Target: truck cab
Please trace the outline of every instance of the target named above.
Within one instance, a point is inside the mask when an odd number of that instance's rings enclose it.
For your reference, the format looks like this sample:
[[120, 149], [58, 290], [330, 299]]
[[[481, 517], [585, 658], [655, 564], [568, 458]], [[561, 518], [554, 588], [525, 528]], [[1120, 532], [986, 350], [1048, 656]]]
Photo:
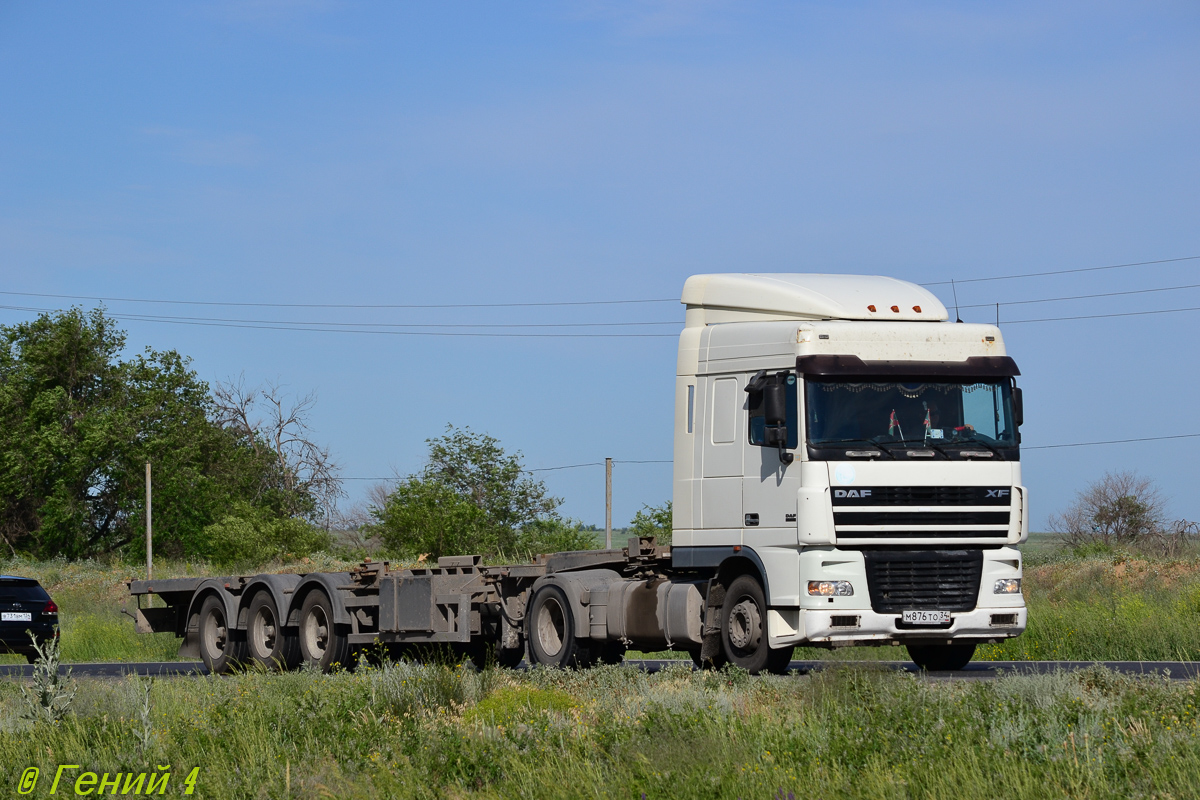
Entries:
[[1020, 372], [1006, 351], [1000, 330], [993, 325], [950, 323], [944, 304], [922, 287], [887, 277], [809, 274], [714, 274], [689, 277], [682, 294], [687, 316], [678, 351], [675, 410], [672, 566], [677, 570], [715, 569], [728, 585], [737, 572], [759, 579], [766, 608], [765, 632], [772, 650], [817, 646], [906, 644], [916, 663], [932, 668], [958, 668], [969, 660], [977, 644], [1019, 635], [1026, 625], [1020, 545], [1028, 537], [1028, 503], [1019, 462], [1022, 397], [1014, 381]]

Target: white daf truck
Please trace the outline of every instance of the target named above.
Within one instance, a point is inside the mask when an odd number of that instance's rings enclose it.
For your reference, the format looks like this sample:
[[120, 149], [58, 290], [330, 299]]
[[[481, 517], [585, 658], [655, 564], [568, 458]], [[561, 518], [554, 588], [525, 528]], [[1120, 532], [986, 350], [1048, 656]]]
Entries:
[[[216, 673], [250, 661], [272, 668], [353, 666], [357, 649], [375, 647], [402, 656], [432, 645], [451, 646], [476, 661], [570, 667], [619, 662], [627, 648], [686, 650], [699, 666], [737, 665], [753, 673], [786, 671], [795, 646], [906, 645], [911, 659], [926, 669], [960, 669], [980, 644], [1020, 635], [1026, 624], [1019, 545], [1028, 535], [1028, 497], [1020, 476], [1019, 449], [1022, 400], [1014, 379], [1019, 373], [994, 325], [952, 323], [939, 300], [920, 286], [884, 277], [806, 274], [714, 274], [689, 277], [681, 298], [687, 309], [676, 369], [672, 545], [633, 537], [626, 548], [549, 554], [525, 564], [486, 566], [478, 556], [446, 556], [434, 567], [413, 569], [367, 560], [350, 572], [130, 581], [139, 632], [171, 631], [183, 639], [180, 654], [198, 656]], [[141, 597], [159, 595], [166, 607], [142, 607]]]

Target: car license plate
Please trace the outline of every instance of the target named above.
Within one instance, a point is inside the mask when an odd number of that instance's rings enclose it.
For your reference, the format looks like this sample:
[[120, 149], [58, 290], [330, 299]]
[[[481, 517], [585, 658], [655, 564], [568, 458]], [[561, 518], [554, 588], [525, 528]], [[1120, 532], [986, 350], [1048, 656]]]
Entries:
[[904, 610], [902, 613], [902, 622], [906, 624], [919, 625], [944, 625], [950, 622], [950, 612], [938, 610]]
[[31, 621], [31, 612], [0, 612], [0, 621], [7, 622], [27, 622]]

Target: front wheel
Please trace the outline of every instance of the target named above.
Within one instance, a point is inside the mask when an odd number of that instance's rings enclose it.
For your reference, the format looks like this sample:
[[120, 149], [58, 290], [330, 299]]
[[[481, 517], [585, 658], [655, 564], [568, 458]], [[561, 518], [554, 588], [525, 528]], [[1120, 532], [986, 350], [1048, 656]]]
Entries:
[[767, 630], [767, 607], [762, 588], [758, 580], [751, 575], [742, 575], [733, 580], [726, 593], [721, 615], [722, 653], [727, 661], [755, 675], [765, 670], [776, 673], [786, 672], [792, 650], [772, 650], [769, 646]]
[[911, 659], [922, 671], [948, 671], [961, 670], [971, 661], [977, 645], [973, 643], [965, 644], [931, 645], [908, 645], [907, 649]]

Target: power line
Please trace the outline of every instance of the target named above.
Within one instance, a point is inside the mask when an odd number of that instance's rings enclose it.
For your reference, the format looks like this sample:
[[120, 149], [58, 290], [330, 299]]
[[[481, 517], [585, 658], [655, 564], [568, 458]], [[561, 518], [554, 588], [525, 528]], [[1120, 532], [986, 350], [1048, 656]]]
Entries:
[[[523, 469], [522, 472], [532, 473], [563, 470], [594, 466], [605, 466], [605, 462], [601, 461], [532, 469]], [[672, 464], [673, 460], [614, 460], [613, 464]], [[340, 480], [390, 481], [401, 479], [395, 475], [388, 477], [345, 477]]]
[[4, 295], [53, 298], [60, 299], [159, 304], [278, 308], [372, 309], [442, 309], [465, 308], [502, 308], [612, 305], [678, 302], [678, 298], [613, 300], [506, 303], [407, 304], [339, 304], [202, 301], [130, 298], [4, 291], [0, 291]]
[[1103, 445], [1137, 442], [1169, 440], [1174, 439], [1195, 438], [1200, 437], [1200, 433], [1193, 433], [1191, 434], [1186, 434], [1152, 437], [1146, 437], [1116, 440], [1069, 443], [1035, 446], [1021, 448], [1024, 450], [1053, 449], [1060, 448]]
[[[1003, 301], [998, 303], [1001, 306], [1035, 304], [1086, 299], [1091, 299], [1182, 290], [1200, 288], [1200, 283], [1187, 285], [1103, 293], [1017, 301]], [[960, 305], [959, 308], [965, 309], [978, 308], [993, 308], [997, 303], [969, 304]]]
[[[352, 328], [307, 327], [326, 323], [266, 324], [178, 319], [162, 316], [123, 314], [122, 318], [165, 324], [236, 328], [241, 329], [322, 332], [403, 336], [472, 337], [495, 338], [678, 338], [677, 334], [627, 333], [527, 333], [414, 331], [382, 330]], [[0, 309], [36, 312], [48, 312], [52, 309], [0, 305]]]
[[1200, 307], [1183, 308], [1102, 314], [1073, 316], [1005, 321], [1004, 325], [1058, 321], [1068, 321], [1123, 317], [1200, 311]]
[[[124, 318], [148, 321], [193, 321], [275, 325], [311, 325], [335, 328], [561, 328], [584, 327], [624, 327], [672, 325], [678, 326], [680, 321], [672, 321], [561, 323], [387, 323], [365, 322], [330, 322], [306, 320], [265, 320], [257, 319], [201, 317], [168, 315], [152, 315], [127, 313], [120, 315]], [[51, 309], [37, 309], [29, 307], [0, 306], [13, 309], [51, 311]]]
[[984, 282], [1025, 278], [1090, 272], [1160, 264], [1196, 260], [1200, 260], [1200, 255], [1184, 257], [1092, 267], [998, 276], [991, 277], [959, 279], [922, 283], [921, 286], [930, 286]]

